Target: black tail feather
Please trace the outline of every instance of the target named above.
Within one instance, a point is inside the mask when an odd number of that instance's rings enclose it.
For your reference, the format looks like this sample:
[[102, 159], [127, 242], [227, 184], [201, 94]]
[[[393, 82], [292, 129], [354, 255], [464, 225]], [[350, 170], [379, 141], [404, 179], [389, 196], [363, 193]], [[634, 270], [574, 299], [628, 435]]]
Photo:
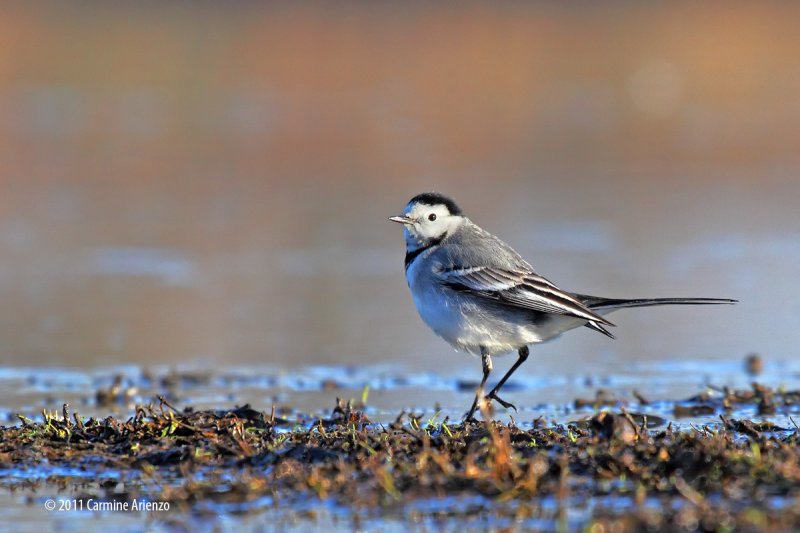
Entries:
[[575, 295], [588, 307], [593, 310], [601, 310], [640, 307], [668, 305], [705, 305], [736, 304], [738, 300], [731, 299], [709, 298], [664, 298], [642, 299], [620, 299], [596, 297], [583, 295]]
[[603, 334], [612, 339], [616, 339], [616, 337], [605, 328], [601, 325], [593, 321], [585, 323], [585, 327], [599, 332]]
[[[597, 297], [586, 295], [575, 294], [574, 296], [590, 309], [599, 313], [608, 312], [618, 309], [629, 308], [668, 305], [707, 305], [730, 304], [738, 303], [738, 300], [730, 299], [708, 298], [664, 298], [642, 299], [621, 299]], [[586, 327], [600, 332], [613, 339], [616, 337], [598, 323], [590, 321], [585, 324]]]

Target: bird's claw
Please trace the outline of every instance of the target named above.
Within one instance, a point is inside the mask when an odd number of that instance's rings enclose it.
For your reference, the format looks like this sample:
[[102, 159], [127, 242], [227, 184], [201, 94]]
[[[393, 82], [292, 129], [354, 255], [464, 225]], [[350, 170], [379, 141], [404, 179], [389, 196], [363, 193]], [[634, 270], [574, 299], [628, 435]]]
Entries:
[[507, 409], [510, 408], [516, 412], [518, 411], [516, 407], [513, 403], [506, 401], [497, 396], [496, 392], [492, 392], [485, 397], [490, 400], [494, 400]]
[[[498, 396], [496, 391], [492, 391], [484, 397], [484, 401], [489, 405], [493, 399], [502, 406], [507, 409], [512, 409], [516, 412], [518, 412], [517, 407], [512, 403], [504, 400]], [[478, 406], [476, 401], [476, 403], [469, 412], [465, 414], [463, 421], [464, 423], [475, 422], [476, 420], [474, 415], [477, 410]]]

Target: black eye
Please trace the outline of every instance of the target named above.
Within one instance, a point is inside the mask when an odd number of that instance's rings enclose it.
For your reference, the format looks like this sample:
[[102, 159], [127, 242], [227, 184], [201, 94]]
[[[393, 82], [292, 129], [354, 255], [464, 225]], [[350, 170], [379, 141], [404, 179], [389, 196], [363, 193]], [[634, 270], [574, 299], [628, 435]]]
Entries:
[[432, 213], [430, 215], [429, 213], [428, 220], [431, 221], [435, 221], [437, 218], [436, 214]]

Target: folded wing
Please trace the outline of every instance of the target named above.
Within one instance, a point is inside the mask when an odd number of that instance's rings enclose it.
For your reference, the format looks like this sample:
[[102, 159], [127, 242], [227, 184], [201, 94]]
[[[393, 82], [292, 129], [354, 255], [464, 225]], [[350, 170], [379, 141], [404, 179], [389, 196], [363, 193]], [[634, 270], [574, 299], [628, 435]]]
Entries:
[[454, 267], [441, 270], [438, 275], [444, 285], [454, 290], [517, 308], [528, 309], [539, 312], [571, 316], [584, 319], [597, 326], [601, 325], [614, 326], [611, 322], [594, 312], [573, 295], [560, 289], [548, 280], [532, 271], [520, 269], [504, 269], [492, 266], [480, 266], [478, 267]]

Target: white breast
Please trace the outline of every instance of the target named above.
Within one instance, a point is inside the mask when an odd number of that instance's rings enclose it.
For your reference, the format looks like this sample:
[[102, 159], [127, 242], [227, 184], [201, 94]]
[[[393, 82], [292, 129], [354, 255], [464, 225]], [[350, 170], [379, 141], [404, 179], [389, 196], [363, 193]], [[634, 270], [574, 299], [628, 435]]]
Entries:
[[409, 266], [406, 273], [407, 281], [417, 310], [424, 322], [438, 335], [442, 337], [454, 347], [459, 348], [460, 340], [464, 332], [464, 317], [458, 302], [449, 297], [435, 279], [432, 269], [433, 263], [429, 262], [428, 258], [432, 252], [429, 250], [419, 255]]

